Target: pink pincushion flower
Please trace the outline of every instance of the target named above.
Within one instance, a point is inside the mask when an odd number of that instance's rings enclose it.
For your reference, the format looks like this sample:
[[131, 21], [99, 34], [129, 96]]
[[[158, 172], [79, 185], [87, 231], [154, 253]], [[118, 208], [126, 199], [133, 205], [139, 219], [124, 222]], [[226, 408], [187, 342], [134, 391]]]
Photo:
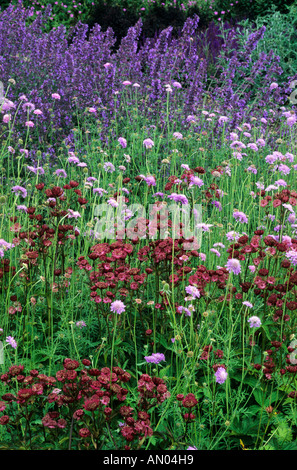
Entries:
[[217, 371], [215, 372], [216, 382], [220, 384], [222, 384], [226, 381], [228, 374], [224, 367], [218, 367]]
[[256, 316], [254, 316], [250, 317], [247, 321], [249, 322], [251, 328], [256, 327], [254, 328], [259, 327], [261, 326], [261, 322], [260, 318]]
[[149, 139], [145, 139], [143, 142], [144, 147], [147, 149], [149, 149], [153, 147], [154, 145], [154, 143], [152, 139], [148, 138]]
[[227, 262], [226, 267], [229, 272], [233, 272], [236, 275], [240, 274], [241, 270], [240, 261], [237, 259], [229, 259]]
[[113, 313], [115, 313], [120, 314], [124, 312], [126, 307], [125, 308], [125, 304], [122, 301], [118, 300], [114, 300], [116, 301], [112, 302], [110, 308]]

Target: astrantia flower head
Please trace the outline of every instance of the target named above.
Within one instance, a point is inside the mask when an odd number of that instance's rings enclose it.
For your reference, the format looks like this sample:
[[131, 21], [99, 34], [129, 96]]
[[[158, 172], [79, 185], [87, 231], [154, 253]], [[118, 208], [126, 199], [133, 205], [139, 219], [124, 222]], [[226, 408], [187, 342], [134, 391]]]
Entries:
[[249, 322], [251, 328], [256, 328], [261, 326], [261, 322], [260, 318], [256, 316], [254, 316], [250, 317], [247, 321]]
[[124, 312], [126, 307], [125, 308], [125, 304], [122, 301], [118, 300], [114, 300], [116, 301], [112, 302], [110, 308], [113, 313], [115, 313], [120, 314]]
[[57, 93], [54, 93], [50, 96], [54, 99], [60, 100], [61, 96]]

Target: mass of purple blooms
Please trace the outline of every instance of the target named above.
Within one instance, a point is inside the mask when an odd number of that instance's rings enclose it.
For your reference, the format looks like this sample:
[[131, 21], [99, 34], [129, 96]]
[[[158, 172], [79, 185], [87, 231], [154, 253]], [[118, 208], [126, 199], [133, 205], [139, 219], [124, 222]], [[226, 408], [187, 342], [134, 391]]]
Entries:
[[[278, 58], [273, 52], [259, 53], [258, 60], [251, 60], [251, 55], [265, 32], [264, 26], [247, 38], [244, 48], [239, 47], [239, 29], [226, 25], [210, 25], [207, 31], [199, 31], [199, 19], [197, 15], [186, 20], [179, 38], [172, 38], [172, 26], [165, 29], [155, 38], [139, 42], [142, 24], [141, 19], [128, 30], [117, 51], [112, 52], [116, 39], [110, 27], [104, 33], [98, 23], [88, 32], [88, 26], [80, 22], [69, 31], [62, 24], [48, 32], [43, 31], [51, 14], [50, 4], [33, 22], [28, 23], [32, 14], [32, 9], [23, 7], [21, 1], [18, 6], [11, 5], [0, 13], [0, 63], [1, 77], [9, 104], [8, 111], [1, 109], [4, 133], [11, 124], [14, 148], [20, 138], [25, 139], [29, 128], [32, 141], [27, 156], [33, 159], [37, 149], [43, 149], [43, 156], [55, 157], [56, 153], [52, 142], [73, 144], [74, 138], [72, 130], [84, 112], [92, 122], [100, 120], [100, 139], [106, 143], [112, 140], [109, 129], [110, 121], [123, 115], [133, 123], [133, 115], [123, 103], [131, 109], [137, 106], [139, 114], [148, 119], [156, 121], [163, 132], [167, 131], [168, 120], [173, 131], [177, 122], [182, 128], [192, 126], [197, 133], [207, 129], [208, 119], [195, 121], [195, 113], [202, 108], [210, 113], [215, 110], [223, 115], [216, 125], [214, 132], [220, 142], [221, 133], [252, 117], [261, 119], [262, 128], [271, 124], [277, 125], [281, 106], [286, 102], [289, 92], [289, 83], [285, 86], [274, 86], [282, 72]], [[213, 64], [216, 64], [216, 75], [212, 74]], [[219, 35], [224, 29], [224, 39]]]

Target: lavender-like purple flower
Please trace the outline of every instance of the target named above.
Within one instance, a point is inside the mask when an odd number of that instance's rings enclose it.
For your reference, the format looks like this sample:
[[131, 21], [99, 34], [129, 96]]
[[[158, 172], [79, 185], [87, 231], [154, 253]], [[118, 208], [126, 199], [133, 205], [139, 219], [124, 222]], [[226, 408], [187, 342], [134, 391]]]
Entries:
[[242, 223], [248, 223], [248, 218], [245, 213], [239, 211], [235, 211], [233, 214], [233, 217], [237, 220]]
[[150, 356], [145, 356], [144, 359], [145, 359], [147, 363], [152, 363], [157, 364], [163, 361], [165, 361], [165, 357], [163, 353], [154, 353]]
[[12, 186], [12, 190], [16, 195], [20, 195], [24, 198], [28, 197], [27, 196], [27, 190], [25, 188], [18, 185], [13, 187]]

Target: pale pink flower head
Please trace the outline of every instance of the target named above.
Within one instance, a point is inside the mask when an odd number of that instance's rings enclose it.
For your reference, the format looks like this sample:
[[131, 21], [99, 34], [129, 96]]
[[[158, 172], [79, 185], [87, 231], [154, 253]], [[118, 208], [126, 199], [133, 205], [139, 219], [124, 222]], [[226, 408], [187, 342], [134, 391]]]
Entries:
[[112, 302], [110, 308], [113, 313], [115, 313], [119, 314], [119, 315], [125, 311], [125, 305], [122, 301], [118, 300], [116, 300]]
[[225, 266], [229, 272], [233, 272], [236, 275], [240, 274], [241, 270], [240, 261], [237, 259], [229, 259], [227, 262], [227, 264]]
[[61, 99], [61, 96], [57, 93], [54, 93], [50, 96], [54, 99], [59, 100]]
[[251, 328], [256, 328], [261, 326], [261, 322], [260, 318], [256, 316], [254, 316], [250, 317], [247, 321], [249, 322]]
[[127, 140], [125, 138], [121, 137], [119, 137], [118, 140], [119, 144], [124, 148], [128, 147], [127, 146]]
[[144, 140], [143, 143], [144, 147], [147, 149], [149, 149], [153, 147], [154, 145], [154, 143], [152, 139], [148, 138]]
[[226, 381], [228, 374], [224, 367], [218, 367], [217, 371], [215, 373], [216, 382], [220, 384], [222, 384]]

